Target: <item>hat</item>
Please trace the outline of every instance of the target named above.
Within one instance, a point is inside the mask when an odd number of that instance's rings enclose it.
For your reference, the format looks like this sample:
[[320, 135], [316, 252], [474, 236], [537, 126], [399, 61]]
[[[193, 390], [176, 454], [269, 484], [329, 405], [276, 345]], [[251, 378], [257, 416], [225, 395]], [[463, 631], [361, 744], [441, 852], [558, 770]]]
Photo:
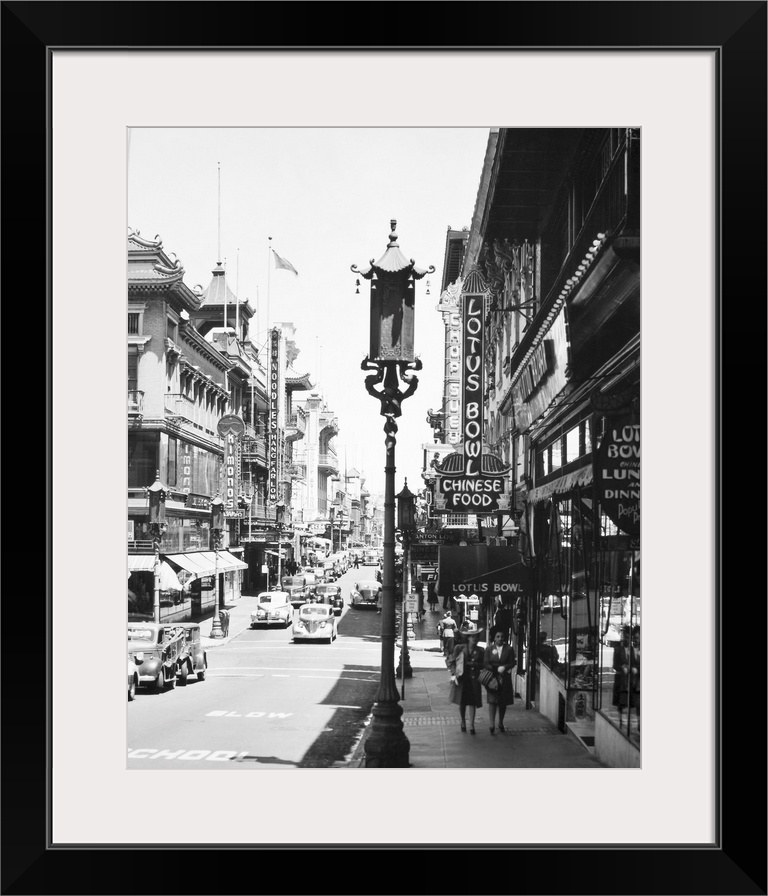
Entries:
[[465, 631], [464, 634], [467, 637], [479, 637], [480, 634], [484, 632], [484, 629], [470, 629], [472, 630]]
[[449, 610], [444, 614], [444, 618], [448, 618], [452, 617], [452, 614], [450, 610]]

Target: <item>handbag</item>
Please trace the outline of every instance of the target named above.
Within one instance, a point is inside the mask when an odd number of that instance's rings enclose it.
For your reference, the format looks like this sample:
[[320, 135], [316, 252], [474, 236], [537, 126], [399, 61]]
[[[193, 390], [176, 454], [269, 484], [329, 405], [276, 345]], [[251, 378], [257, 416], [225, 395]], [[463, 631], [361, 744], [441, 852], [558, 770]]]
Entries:
[[481, 684], [487, 688], [485, 689], [496, 691], [500, 685], [496, 674], [490, 670], [482, 669], [479, 673], [478, 677]]

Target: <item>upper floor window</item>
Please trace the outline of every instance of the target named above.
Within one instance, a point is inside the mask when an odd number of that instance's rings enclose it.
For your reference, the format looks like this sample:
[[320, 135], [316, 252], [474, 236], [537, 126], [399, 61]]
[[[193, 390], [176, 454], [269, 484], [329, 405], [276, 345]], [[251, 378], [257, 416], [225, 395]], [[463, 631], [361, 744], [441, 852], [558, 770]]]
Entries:
[[142, 316], [140, 312], [128, 312], [128, 335], [141, 335], [141, 320]]

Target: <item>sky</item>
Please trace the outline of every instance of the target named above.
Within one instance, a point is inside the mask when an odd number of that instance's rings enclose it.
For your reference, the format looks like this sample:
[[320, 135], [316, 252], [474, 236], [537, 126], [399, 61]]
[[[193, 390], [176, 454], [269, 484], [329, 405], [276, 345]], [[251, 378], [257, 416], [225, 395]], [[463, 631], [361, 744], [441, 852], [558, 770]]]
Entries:
[[[250, 332], [256, 342], [263, 343], [269, 323], [290, 322], [296, 327], [295, 341], [300, 353], [293, 365], [299, 376], [307, 372], [340, 422], [335, 443], [340, 462], [364, 475], [369, 493], [384, 494], [385, 445], [380, 403], [366, 393], [361, 365], [369, 346], [369, 281], [361, 279], [358, 296], [352, 266], [379, 259], [387, 248], [391, 218], [396, 220], [401, 252], [423, 269], [433, 264], [437, 271], [416, 283], [415, 350], [423, 364], [416, 393], [403, 403], [397, 432], [395, 492], [406, 482], [413, 493], [422, 487], [422, 446], [433, 441], [426, 413], [441, 406], [444, 368], [444, 328], [438, 305], [447, 230], [471, 225], [489, 131], [483, 128], [174, 128], [130, 128], [128, 159], [128, 226], [150, 240], [160, 236], [165, 250], [181, 260], [186, 285], [208, 287], [216, 262], [225, 263], [229, 288], [256, 309]], [[297, 269], [298, 275], [269, 266], [270, 246]]]

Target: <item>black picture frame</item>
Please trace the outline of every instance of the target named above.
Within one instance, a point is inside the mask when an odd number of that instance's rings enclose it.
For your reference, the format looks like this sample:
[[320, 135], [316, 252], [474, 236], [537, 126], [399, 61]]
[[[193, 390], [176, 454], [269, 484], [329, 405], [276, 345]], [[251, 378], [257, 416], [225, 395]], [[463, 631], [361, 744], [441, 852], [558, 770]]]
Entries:
[[[24, 581], [7, 576], [3, 615], [2, 894], [146, 893], [136, 875], [139, 855], [149, 868], [182, 867], [183, 885], [167, 884], [160, 892], [243, 893], [268, 888], [248, 848], [173, 847], [169, 857], [161, 845], [132, 848], [50, 846], [49, 763], [52, 736], [49, 697], [52, 683], [62, 684], [51, 664], [50, 626], [51, 594], [51, 383], [50, 164], [50, 59], [54, 48], [108, 49], [187, 48], [356, 49], [384, 54], [391, 48], [441, 49], [693, 49], [710, 48], [718, 54], [719, 207], [717, 411], [717, 568], [719, 729], [716, 845], [709, 847], [637, 845], [618, 848], [562, 847], [472, 849], [449, 844], [451, 853], [422, 849], [407, 857], [408, 847], [333, 847], [336, 874], [326, 885], [285, 872], [285, 892], [388, 893], [524, 892], [529, 893], [766, 894], [765, 585], [760, 579], [741, 584], [743, 566], [752, 571], [748, 550], [728, 563], [722, 549], [726, 530], [723, 500], [734, 482], [743, 496], [746, 488], [724, 464], [724, 396], [743, 402], [765, 378], [766, 116], [766, 2], [519, 2], [515, 3], [355, 5], [353, 34], [365, 42], [343, 45], [328, 4], [293, 3], [300, 14], [286, 15], [287, 6], [244, 3], [159, 3], [2, 2], [2, 158], [7, 342], [28, 339], [24, 323], [37, 334], [32, 369], [47, 395], [43, 465], [47, 481], [44, 525], [31, 494], [39, 492], [40, 463], [30, 491], [25, 475], [15, 476], [5, 507], [16, 510], [5, 533], [24, 530]], [[444, 825], [446, 812], [420, 781], [409, 805], [408, 830]], [[29, 411], [30, 385], [25, 373], [25, 388], [4, 386], [6, 420], [12, 422], [8, 455]], [[457, 825], [478, 823], [485, 813], [480, 793], [469, 793], [450, 801]], [[732, 374], [728, 393], [723, 380], [725, 337], [740, 348], [739, 383]], [[273, 847], [266, 857], [279, 874], [294, 864], [294, 858]], [[40, 600], [41, 528], [45, 530], [46, 602]], [[745, 543], [753, 543], [752, 518], [766, 516], [758, 499], [747, 523]], [[524, 806], [508, 810], [511, 837], [524, 818]], [[554, 870], [577, 864], [585, 871], [559, 881]], [[398, 854], [408, 870], [400, 882], [392, 868]], [[737, 621], [745, 601], [751, 602], [748, 628]], [[766, 403], [750, 401], [741, 407], [756, 408], [759, 422]], [[455, 866], [449, 874], [439, 869], [449, 855]], [[44, 354], [40, 344], [43, 314], [47, 321]], [[514, 45], [490, 43], [507, 33]], [[727, 323], [724, 315], [726, 287], [731, 298]], [[243, 43], [243, 37], [254, 34], [259, 43]]]

